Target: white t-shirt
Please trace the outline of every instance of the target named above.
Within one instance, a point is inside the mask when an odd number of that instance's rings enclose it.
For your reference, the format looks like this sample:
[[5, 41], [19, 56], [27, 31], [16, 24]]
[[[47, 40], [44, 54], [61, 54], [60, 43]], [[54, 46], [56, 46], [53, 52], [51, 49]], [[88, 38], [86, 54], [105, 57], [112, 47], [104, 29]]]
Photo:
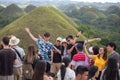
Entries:
[[[64, 80], [75, 80], [75, 72], [68, 67], [67, 66], [65, 75]], [[56, 80], [61, 80], [61, 76], [60, 69], [57, 74], [57, 78], [59, 79]]]

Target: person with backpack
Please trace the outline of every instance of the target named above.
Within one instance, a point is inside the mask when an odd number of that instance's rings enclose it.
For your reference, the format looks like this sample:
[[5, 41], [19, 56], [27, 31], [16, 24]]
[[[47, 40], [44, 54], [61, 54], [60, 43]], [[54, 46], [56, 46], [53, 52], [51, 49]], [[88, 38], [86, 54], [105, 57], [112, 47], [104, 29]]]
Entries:
[[24, 60], [23, 73], [25, 79], [27, 80], [31, 80], [33, 75], [33, 70], [36, 64], [39, 59], [37, 54], [36, 53], [35, 46], [31, 44], [31, 45], [28, 46], [28, 50], [26, 56], [25, 54]]
[[25, 55], [24, 49], [19, 46], [18, 45], [20, 41], [20, 39], [14, 36], [11, 36], [9, 44], [14, 52], [15, 52], [18, 60], [18, 63], [14, 65], [13, 72], [14, 70], [14, 80], [22, 80], [22, 73], [23, 75], [22, 70], [22, 64], [23, 66], [22, 62], [23, 58]]
[[77, 52], [78, 53], [74, 55], [71, 62], [72, 68], [74, 71], [77, 67], [78, 66], [80, 65], [87, 66], [89, 65], [88, 61], [88, 57], [86, 55], [83, 51], [83, 46], [84, 42], [80, 42], [82, 43], [77, 43], [76, 48]]

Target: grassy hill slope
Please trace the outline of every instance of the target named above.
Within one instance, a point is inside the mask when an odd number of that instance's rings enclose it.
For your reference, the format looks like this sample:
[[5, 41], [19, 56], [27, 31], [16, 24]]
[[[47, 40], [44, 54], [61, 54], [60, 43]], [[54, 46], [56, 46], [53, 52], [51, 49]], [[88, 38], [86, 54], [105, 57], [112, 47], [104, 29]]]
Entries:
[[24, 11], [28, 13], [29, 12], [35, 9], [37, 7], [35, 6], [30, 4], [30, 5], [27, 6], [24, 10]]
[[42, 34], [41, 35], [45, 32], [50, 32], [51, 36], [51, 41], [54, 42], [56, 38], [56, 37], [60, 36], [64, 38], [65, 37], [70, 34], [76, 35], [75, 34], [78, 32], [75, 27], [76, 27], [76, 24], [72, 21], [64, 14], [51, 7], [39, 7], [28, 14], [18, 19], [9, 25], [4, 28], [0, 31], [0, 36], [7, 35], [15, 35], [21, 39], [20, 45], [25, 48], [30, 44], [33, 43], [33, 42], [25, 31], [24, 29], [25, 27], [29, 27], [32, 33], [37, 37], [38, 37], [38, 34]]
[[21, 8], [20, 9], [17, 5], [13, 4], [10, 4], [12, 5], [7, 6], [7, 8], [3, 9], [0, 13], [0, 28], [2, 28], [15, 20], [20, 17], [26, 14], [25, 13]]
[[12, 5], [7, 6], [6, 10], [5, 8], [3, 12], [1, 12], [1, 15], [6, 16], [14, 16], [18, 15], [21, 16], [19, 15], [24, 14], [24, 11], [15, 4], [10, 4]]

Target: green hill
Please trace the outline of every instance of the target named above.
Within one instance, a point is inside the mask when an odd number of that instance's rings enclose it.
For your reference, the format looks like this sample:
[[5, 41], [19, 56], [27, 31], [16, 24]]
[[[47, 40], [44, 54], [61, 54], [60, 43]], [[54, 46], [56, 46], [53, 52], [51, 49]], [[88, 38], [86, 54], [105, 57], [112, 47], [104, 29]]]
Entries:
[[28, 13], [29, 12], [36, 8], [37, 7], [33, 5], [29, 5], [23, 10]]
[[75, 23], [69, 19], [66, 15], [55, 9], [51, 7], [41, 7], [37, 8], [31, 12], [24, 16], [18, 19], [9, 25], [4, 28], [0, 31], [0, 36], [7, 35], [15, 35], [21, 39], [20, 45], [25, 48], [30, 44], [33, 43], [33, 42], [26, 32], [25, 32], [24, 28], [27, 27], [29, 27], [32, 33], [37, 37], [38, 37], [38, 34], [42, 34], [41, 35], [45, 32], [50, 32], [51, 36], [51, 41], [54, 42], [56, 38], [56, 37], [60, 36], [64, 38], [68, 35], [71, 34], [75, 35], [78, 32], [75, 27], [77, 27]]
[[0, 28], [2, 28], [15, 20], [20, 17], [26, 14], [25, 13], [21, 8], [20, 9], [17, 5], [13, 4], [10, 4], [12, 5], [7, 6], [7, 8], [3, 9], [0, 14]]
[[1, 14], [1, 15], [6, 16], [7, 15], [8, 16], [12, 16], [21, 15], [25, 12], [15, 4], [10, 4], [12, 5], [7, 6], [6, 10], [5, 8], [4, 10]]

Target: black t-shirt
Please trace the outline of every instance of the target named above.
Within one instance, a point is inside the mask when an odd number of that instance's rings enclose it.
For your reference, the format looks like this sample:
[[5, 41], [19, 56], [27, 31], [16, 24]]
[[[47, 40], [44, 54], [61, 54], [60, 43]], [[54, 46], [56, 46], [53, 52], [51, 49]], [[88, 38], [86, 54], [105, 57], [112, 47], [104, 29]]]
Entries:
[[13, 64], [16, 58], [16, 55], [14, 51], [10, 49], [3, 49], [1, 50], [0, 51], [0, 75], [3, 76], [8, 76], [13, 74]]
[[64, 47], [62, 45], [61, 50], [61, 54], [63, 57], [64, 53]]
[[[74, 47], [71, 53], [71, 60], [76, 53], [77, 55], [77, 51], [75, 47]], [[67, 47], [67, 51], [68, 50], [74, 45], [69, 44]]]
[[[62, 59], [61, 54], [57, 52], [54, 52], [53, 50], [53, 62], [56, 63], [60, 63]], [[63, 47], [54, 45], [55, 47], [61, 51], [61, 48]]]

